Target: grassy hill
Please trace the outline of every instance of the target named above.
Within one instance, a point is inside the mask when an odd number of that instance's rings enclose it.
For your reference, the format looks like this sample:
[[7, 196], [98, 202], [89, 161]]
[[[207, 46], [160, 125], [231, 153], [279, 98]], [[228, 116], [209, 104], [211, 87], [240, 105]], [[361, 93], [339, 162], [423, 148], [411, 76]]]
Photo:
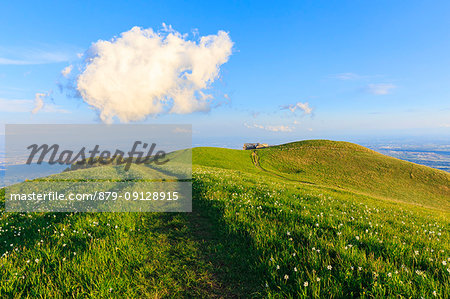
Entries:
[[266, 177], [275, 178], [330, 189], [345, 190], [386, 200], [399, 201], [446, 210], [450, 210], [450, 173], [386, 156], [356, 144], [324, 140], [306, 140], [257, 150], [249, 151], [202, 147], [193, 149], [193, 164], [198, 165], [237, 170], [249, 173], [257, 173]]
[[331, 186], [386, 199], [397, 200], [413, 203], [425, 206], [450, 209], [450, 174], [446, 172], [383, 155], [361, 146], [346, 142], [339, 142], [324, 140], [310, 140], [286, 144], [256, 151], [256, 158], [261, 168], [267, 171], [294, 181], [301, 181], [319, 185]]
[[[209, 297], [261, 297], [282, 298], [297, 297], [378, 298], [383, 297], [446, 298], [450, 292], [450, 251], [449, 174], [444, 172], [390, 158], [353, 144], [327, 141], [306, 141], [253, 151], [243, 151], [214, 148], [196, 148], [192, 150], [193, 172], [193, 213], [1, 213], [0, 221], [0, 297], [38, 296], [45, 297]], [[76, 176], [84, 177], [89, 170], [77, 170]], [[99, 172], [113, 171], [122, 172], [119, 168], [103, 170], [100, 166]], [[171, 155], [190, 155], [190, 151], [182, 151]]]

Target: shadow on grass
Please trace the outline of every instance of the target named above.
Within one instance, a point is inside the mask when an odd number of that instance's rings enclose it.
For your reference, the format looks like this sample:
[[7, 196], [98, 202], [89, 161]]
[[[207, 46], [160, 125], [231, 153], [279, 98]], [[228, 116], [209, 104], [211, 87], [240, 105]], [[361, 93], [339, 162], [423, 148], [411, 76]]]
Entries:
[[[264, 296], [260, 292], [264, 283], [264, 270], [259, 261], [259, 254], [247, 232], [237, 233], [230, 229], [224, 219], [224, 203], [206, 199], [201, 196], [204, 187], [201, 181], [193, 180], [193, 213], [160, 213], [146, 216], [145, 227], [154, 234], [159, 236], [164, 235], [171, 244], [168, 263], [176, 265], [177, 269], [189, 268], [194, 270], [196, 278], [195, 282], [186, 280], [182, 283], [186, 289], [176, 296], [189, 297], [228, 298], [257, 297]], [[180, 244], [188, 247], [190, 243], [194, 248], [190, 250], [179, 249]], [[176, 278], [181, 281], [186, 278]], [[179, 276], [182, 273], [174, 273]]]
[[200, 199], [196, 199], [193, 204], [193, 212], [187, 216], [189, 228], [192, 232], [192, 236], [198, 243], [202, 258], [213, 266], [215, 278], [217, 278], [220, 284], [221, 295], [225, 297], [242, 297], [261, 296], [258, 292], [264, 283], [264, 272], [258, 260], [258, 252], [249, 236], [245, 232], [238, 234], [228, 229], [227, 225], [223, 220], [223, 216], [224, 210], [223, 203], [214, 203]]

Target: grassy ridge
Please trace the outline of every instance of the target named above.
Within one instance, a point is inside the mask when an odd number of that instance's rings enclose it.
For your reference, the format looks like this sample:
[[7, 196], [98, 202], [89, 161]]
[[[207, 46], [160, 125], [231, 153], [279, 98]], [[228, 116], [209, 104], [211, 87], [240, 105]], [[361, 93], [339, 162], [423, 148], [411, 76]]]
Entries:
[[[336, 154], [324, 154], [331, 149], [309, 150], [305, 153], [316, 152], [318, 160], [309, 164], [307, 173], [296, 172], [297, 167], [282, 167], [273, 155], [281, 148], [257, 150], [256, 158], [252, 152], [210, 148], [197, 148], [192, 151], [193, 166], [193, 213], [1, 213], [0, 221], [0, 297], [36, 296], [49, 297], [198, 297], [271, 297], [275, 298], [304, 297], [348, 297], [377, 298], [384, 297], [445, 298], [450, 292], [450, 230], [449, 213], [445, 206], [449, 199], [438, 197], [439, 175], [430, 190], [442, 204], [429, 209], [430, 201], [420, 208], [416, 199], [407, 197], [395, 198], [398, 191], [389, 189], [396, 185], [381, 168], [378, 175], [386, 180], [385, 191], [371, 189], [348, 178], [349, 174], [336, 172], [326, 176], [333, 168], [325, 163], [325, 158], [336, 163]], [[338, 147], [339, 155], [354, 154], [354, 158], [338, 162], [342, 165], [364, 161], [373, 163], [375, 154], [369, 150], [353, 153], [352, 149], [363, 150], [355, 145], [348, 145], [345, 152]], [[303, 158], [309, 155], [286, 150], [282, 159]], [[409, 190], [420, 197], [422, 188], [410, 183]], [[302, 144], [303, 149], [317, 146], [322, 140]], [[410, 162], [397, 167], [410, 167]], [[308, 180], [313, 184], [298, 182]], [[78, 173], [82, 178], [84, 169]]]

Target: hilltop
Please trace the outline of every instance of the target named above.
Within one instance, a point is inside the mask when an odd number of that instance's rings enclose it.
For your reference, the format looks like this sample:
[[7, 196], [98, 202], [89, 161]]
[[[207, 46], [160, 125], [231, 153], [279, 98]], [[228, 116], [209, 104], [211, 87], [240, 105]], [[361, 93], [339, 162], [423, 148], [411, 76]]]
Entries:
[[258, 151], [259, 163], [262, 168], [290, 179], [307, 181], [316, 184], [336, 187], [377, 197], [413, 203], [426, 206], [450, 209], [450, 174], [447, 172], [386, 156], [361, 146], [352, 143], [323, 140], [309, 140], [277, 146], [264, 151]]

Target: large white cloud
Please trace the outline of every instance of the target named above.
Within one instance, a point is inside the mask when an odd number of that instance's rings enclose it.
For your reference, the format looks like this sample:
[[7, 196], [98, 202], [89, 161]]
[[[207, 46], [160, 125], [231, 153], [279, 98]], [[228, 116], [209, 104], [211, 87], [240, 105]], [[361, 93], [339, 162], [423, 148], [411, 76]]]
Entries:
[[120, 121], [125, 122], [142, 120], [149, 115], [155, 115], [165, 113], [172, 113], [185, 114], [197, 111], [206, 111], [210, 109], [211, 96], [204, 91], [218, 78], [221, 65], [227, 62], [232, 52], [233, 43], [226, 32], [220, 31], [215, 35], [203, 36], [197, 41], [188, 40], [186, 35], [182, 35], [171, 28], [164, 26], [165, 30], [160, 32], [135, 27], [110, 41], [98, 40], [86, 53], [86, 58], [79, 75], [76, 79], [76, 88], [84, 101], [98, 110], [101, 118], [104, 122], [112, 122], [113, 117], [117, 116]]

